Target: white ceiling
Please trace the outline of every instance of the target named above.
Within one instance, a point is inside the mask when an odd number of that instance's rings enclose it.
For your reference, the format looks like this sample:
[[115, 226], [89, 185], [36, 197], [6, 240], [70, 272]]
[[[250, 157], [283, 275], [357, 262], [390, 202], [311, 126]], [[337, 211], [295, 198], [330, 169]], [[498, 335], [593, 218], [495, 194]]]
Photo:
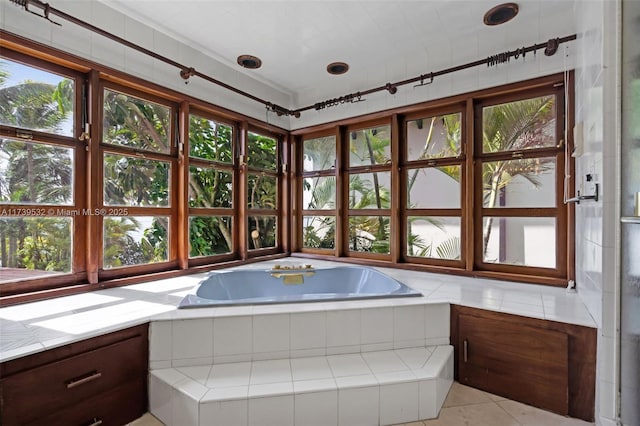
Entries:
[[[261, 69], [241, 71], [292, 96], [294, 107], [303, 107], [300, 102], [318, 101], [408, 78], [489, 56], [497, 53], [575, 33], [574, 0], [516, 0], [521, 11], [515, 19], [501, 26], [487, 27], [482, 21], [485, 12], [502, 1], [498, 0], [433, 0], [289, 1], [144, 0], [104, 0], [104, 4], [194, 47], [211, 57], [238, 69], [236, 58], [242, 54], [252, 54], [263, 60]], [[349, 73], [339, 76], [328, 75], [325, 67], [333, 61], [344, 61], [350, 65]]]

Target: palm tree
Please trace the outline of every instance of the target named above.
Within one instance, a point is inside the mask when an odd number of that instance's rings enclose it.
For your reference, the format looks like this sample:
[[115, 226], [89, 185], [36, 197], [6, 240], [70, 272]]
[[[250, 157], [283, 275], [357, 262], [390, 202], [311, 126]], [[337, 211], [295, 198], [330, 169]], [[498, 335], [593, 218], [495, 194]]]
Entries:
[[[42, 144], [5, 139], [0, 139], [0, 164], [4, 162], [5, 170], [0, 179], [0, 202], [21, 203], [67, 204], [71, 202], [72, 166], [71, 150]], [[2, 267], [21, 267], [60, 271], [68, 271], [70, 240], [59, 232], [58, 227], [66, 230], [65, 220], [12, 218], [0, 220], [0, 261]], [[5, 87], [9, 74], [6, 70], [0, 70], [0, 122], [20, 128], [59, 133], [62, 124], [70, 111], [69, 106], [73, 98], [73, 88], [70, 80], [63, 80], [57, 85], [40, 82], [28, 81]]]
[[[554, 145], [553, 138], [555, 122], [553, 113], [554, 101], [553, 95], [518, 101], [485, 108], [483, 112], [483, 152], [498, 152], [524, 150], [548, 146], [550, 142]], [[517, 175], [530, 182], [536, 188], [540, 186], [538, 175], [549, 169], [551, 160], [538, 158], [514, 161], [510, 160], [483, 163], [483, 200], [485, 208], [494, 208], [498, 202], [499, 195], [503, 190]], [[494, 218], [490, 216], [483, 231], [483, 254], [486, 254], [491, 234]]]

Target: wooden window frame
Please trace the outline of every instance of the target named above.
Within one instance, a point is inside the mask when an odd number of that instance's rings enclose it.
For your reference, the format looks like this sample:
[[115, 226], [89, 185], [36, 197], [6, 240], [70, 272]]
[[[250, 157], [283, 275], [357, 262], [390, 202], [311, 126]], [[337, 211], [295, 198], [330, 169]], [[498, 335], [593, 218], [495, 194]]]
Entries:
[[[99, 123], [103, 124], [103, 114], [104, 94], [106, 90], [115, 91], [145, 101], [168, 107], [171, 113], [168, 138], [171, 146], [169, 153], [164, 153], [139, 149], [107, 143], [103, 141], [102, 125], [97, 130], [94, 125], [94, 140], [98, 142], [92, 147], [99, 151], [99, 163], [92, 177], [99, 182], [100, 190], [96, 192], [91, 202], [95, 209], [111, 210], [126, 209], [128, 216], [168, 217], [169, 227], [167, 249], [167, 260], [160, 262], [126, 266], [105, 269], [103, 264], [104, 258], [104, 218], [108, 216], [95, 216], [98, 235], [99, 247], [94, 247], [100, 254], [98, 258], [98, 279], [102, 281], [142, 274], [147, 274], [179, 268], [178, 249], [178, 205], [180, 204], [178, 182], [179, 169], [178, 154], [179, 149], [178, 138], [178, 130], [179, 105], [170, 100], [107, 80], [100, 80], [98, 87], [97, 105], [99, 109]], [[103, 197], [104, 191], [104, 163], [105, 155], [121, 155], [169, 163], [170, 167], [168, 188], [169, 194], [169, 206], [163, 207], [115, 206], [105, 205]]]
[[[454, 268], [464, 268], [468, 254], [464, 249], [467, 238], [466, 213], [465, 204], [467, 189], [465, 183], [467, 176], [466, 160], [467, 122], [465, 111], [466, 106], [463, 102], [439, 108], [425, 110], [405, 115], [402, 122], [403, 136], [401, 147], [401, 164], [399, 176], [401, 190], [399, 191], [400, 201], [401, 222], [400, 226], [402, 230], [400, 238], [402, 250], [401, 255], [402, 262]], [[432, 258], [425, 258], [414, 256], [409, 256], [407, 252], [407, 222], [409, 216], [432, 216], [460, 218], [460, 244], [461, 256], [459, 260]], [[460, 152], [457, 157], [451, 157], [417, 160], [408, 160], [408, 133], [407, 124], [411, 121], [442, 116], [460, 113], [461, 125], [461, 137]], [[407, 179], [408, 171], [420, 168], [434, 168], [451, 165], [460, 165], [460, 208], [408, 208]]]
[[[287, 234], [283, 229], [283, 211], [287, 202], [285, 195], [287, 192], [285, 186], [286, 180], [283, 172], [288, 162], [286, 158], [286, 150], [284, 146], [287, 139], [285, 135], [254, 125], [248, 124], [244, 126], [241, 142], [242, 151], [240, 169], [240, 180], [244, 195], [240, 202], [241, 210], [239, 227], [244, 228], [244, 237], [240, 234], [240, 244], [242, 248], [242, 255], [243, 259], [253, 258], [276, 254], [283, 251], [284, 239]], [[248, 207], [249, 176], [257, 174], [276, 178], [277, 195], [275, 209], [253, 208]], [[274, 139], [276, 143], [276, 164], [274, 169], [262, 169], [248, 165], [249, 145], [249, 132]], [[259, 248], [251, 248], [249, 241], [249, 217], [276, 216], [275, 246], [271, 247]]]
[[[555, 207], [538, 211], [533, 215], [556, 218], [556, 269], [502, 264], [485, 263], [481, 262], [482, 216], [488, 210], [477, 204], [482, 202], [481, 164], [484, 159], [499, 159], [513, 154], [482, 154], [481, 120], [476, 117], [479, 106], [532, 98], [544, 94], [556, 94], [556, 133], [559, 140], [564, 138], [564, 126], [572, 128], [574, 120], [574, 77], [571, 71], [567, 80], [563, 74], [555, 74], [409, 106], [292, 131], [292, 135], [298, 142], [316, 135], [333, 133], [337, 135], [338, 155], [336, 161], [336, 177], [340, 190], [337, 197], [336, 253], [315, 251], [301, 248], [302, 228], [302, 215], [308, 212], [301, 210], [302, 148], [296, 147], [296, 177], [299, 181], [296, 186], [296, 226], [293, 230], [295, 243], [293, 256], [317, 258], [415, 270], [556, 286], [566, 286], [568, 281], [575, 279], [574, 205], [564, 203], [565, 146], [542, 148], [523, 153], [524, 158], [549, 154], [556, 157], [556, 202]], [[349, 173], [360, 168], [349, 168], [349, 131], [391, 123], [391, 185], [394, 195], [389, 213], [391, 220], [391, 254], [386, 256], [348, 251], [348, 219], [354, 212], [347, 209]], [[407, 122], [412, 120], [460, 111], [462, 121], [461, 156], [443, 159], [412, 161], [406, 160]], [[406, 217], [424, 214], [461, 217], [461, 259], [457, 261], [442, 259], [409, 257], [406, 252]], [[406, 207], [406, 168], [433, 167], [458, 163], [461, 167], [461, 209], [410, 209]], [[368, 216], [387, 215], [387, 211], [368, 209], [355, 213]], [[567, 180], [569, 198], [573, 195], [574, 178], [570, 176]], [[571, 132], [567, 132], [567, 140], [562, 141], [570, 150], [573, 145]], [[568, 175], [573, 176], [575, 167], [573, 159], [569, 159]], [[488, 213], [499, 214], [514, 213], [501, 208]], [[564, 83], [568, 85], [568, 96], [565, 100]], [[384, 170], [376, 165], [375, 171]], [[566, 118], [565, 103], [568, 105]]]
[[1, 209], [56, 209], [56, 215], [43, 217], [68, 217], [72, 220], [71, 225], [71, 235], [72, 255], [70, 272], [47, 276], [43, 276], [12, 281], [0, 284], [0, 291], [3, 296], [10, 296], [26, 292], [33, 292], [49, 290], [53, 288], [76, 285], [86, 281], [87, 276], [84, 252], [86, 251], [86, 216], [77, 213], [86, 207], [86, 196], [81, 177], [85, 169], [87, 155], [84, 142], [77, 139], [82, 131], [82, 95], [85, 85], [85, 75], [76, 70], [59, 65], [12, 50], [2, 48], [2, 58], [33, 68], [63, 76], [74, 81], [74, 114], [72, 128], [74, 133], [69, 136], [35, 130], [26, 130], [13, 126], [0, 124], [0, 137], [18, 141], [73, 149], [73, 181], [72, 185], [73, 203], [69, 205], [37, 204], [0, 204]]
[[[228, 164], [194, 157], [190, 157], [190, 140], [188, 136], [184, 138], [182, 162], [185, 169], [185, 193], [184, 200], [187, 213], [185, 222], [186, 230], [186, 255], [188, 259], [188, 266], [200, 266], [213, 263], [236, 260], [240, 258], [239, 247], [238, 229], [241, 225], [239, 221], [238, 208], [235, 207], [241, 202], [238, 195], [240, 186], [239, 149], [239, 137], [240, 127], [238, 123], [218, 116], [206, 110], [197, 108], [190, 108], [186, 113], [188, 131], [191, 116], [193, 115], [231, 127], [233, 132], [232, 139], [232, 162]], [[215, 168], [228, 172], [232, 174], [232, 208], [213, 208], [189, 207], [189, 175], [191, 166]], [[193, 216], [232, 216], [232, 252], [207, 256], [191, 257], [188, 248], [190, 244], [190, 228], [189, 219]]]
[[[297, 159], [297, 167], [300, 172], [295, 182], [295, 193], [299, 194], [296, 203], [297, 209], [300, 213], [300, 221], [301, 227], [305, 216], [325, 216], [334, 218], [335, 238], [337, 239], [339, 226], [339, 216], [338, 193], [340, 192], [338, 159], [340, 150], [339, 145], [339, 135], [336, 129], [328, 131], [324, 131], [307, 134], [298, 139], [299, 150], [300, 154]], [[336, 204], [333, 209], [305, 209], [302, 202], [303, 187], [303, 183], [306, 178], [314, 178], [317, 177], [334, 177], [336, 180]], [[309, 140], [333, 136], [335, 138], [336, 150], [335, 154], [336, 160], [334, 167], [326, 170], [308, 171], [303, 171], [303, 165], [304, 143]], [[339, 248], [337, 240], [334, 241], [334, 249], [328, 249], [304, 247], [303, 239], [304, 237], [304, 230], [294, 234], [297, 239], [295, 247], [302, 253], [307, 253], [321, 255], [337, 255]]]
[[[398, 151], [393, 129], [397, 128], [390, 117], [377, 119], [348, 125], [342, 129], [339, 156], [342, 157], [340, 173], [342, 177], [339, 196], [342, 200], [340, 213], [341, 221], [340, 228], [342, 236], [339, 252], [345, 257], [386, 261], [391, 261], [397, 254], [398, 247], [397, 243], [392, 237], [393, 227], [389, 233], [389, 253], [382, 253], [360, 252], [349, 249], [349, 221], [351, 217], [388, 217], [392, 228], [394, 221], [393, 217], [394, 205], [397, 206], [397, 196], [393, 196], [393, 188], [397, 178], [393, 172], [397, 159]], [[390, 208], [386, 209], [353, 209], [349, 208], [349, 185], [351, 175], [382, 172], [390, 174]], [[349, 162], [350, 154], [350, 138], [351, 132], [369, 129], [388, 125], [390, 134], [390, 153], [391, 161], [385, 164], [363, 165], [350, 166]]]
[[[569, 236], [568, 227], [569, 218], [568, 209], [564, 202], [565, 150], [564, 132], [565, 120], [565, 111], [564, 86], [550, 86], [484, 98], [474, 104], [475, 125], [474, 168], [475, 184], [473, 188], [476, 200], [482, 200], [483, 194], [482, 181], [483, 163], [493, 161], [553, 157], [555, 161], [555, 207], [535, 208], [512, 207], [486, 208], [479, 201], [474, 210], [475, 233], [474, 237], [475, 251], [474, 263], [477, 270], [534, 276], [546, 276], [556, 278], [562, 278], [568, 276], [568, 250], [563, 247]], [[482, 153], [482, 111], [485, 107], [550, 95], [555, 96], [556, 146], [521, 150], [514, 150], [491, 153]], [[548, 268], [484, 262], [483, 257], [483, 217], [492, 217], [513, 218], [555, 218], [556, 258], [556, 268]]]

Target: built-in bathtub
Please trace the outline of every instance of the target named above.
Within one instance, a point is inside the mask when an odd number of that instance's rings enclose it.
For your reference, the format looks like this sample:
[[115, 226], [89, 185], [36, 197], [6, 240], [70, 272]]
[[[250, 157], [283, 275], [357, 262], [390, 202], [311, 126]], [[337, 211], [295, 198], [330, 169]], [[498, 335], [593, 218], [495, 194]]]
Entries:
[[353, 266], [314, 269], [307, 265], [299, 267], [285, 267], [266, 270], [243, 269], [213, 272], [195, 286], [192, 292], [185, 296], [178, 308], [189, 308], [221, 306], [327, 301], [356, 300], [366, 299], [421, 296], [423, 295], [392, 278], [372, 268]]

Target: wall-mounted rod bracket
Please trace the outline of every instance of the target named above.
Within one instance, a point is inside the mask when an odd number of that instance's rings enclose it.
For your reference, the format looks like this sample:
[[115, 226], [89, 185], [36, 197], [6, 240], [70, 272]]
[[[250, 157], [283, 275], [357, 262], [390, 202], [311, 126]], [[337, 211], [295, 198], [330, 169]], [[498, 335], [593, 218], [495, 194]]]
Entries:
[[597, 202], [599, 199], [599, 183], [598, 185], [597, 183], [593, 185], [595, 186], [594, 193], [593, 195], [580, 195], [580, 191], [577, 191], [577, 196], [566, 200], [566, 203], [575, 203], [580, 204], [581, 201], [592, 200]]

